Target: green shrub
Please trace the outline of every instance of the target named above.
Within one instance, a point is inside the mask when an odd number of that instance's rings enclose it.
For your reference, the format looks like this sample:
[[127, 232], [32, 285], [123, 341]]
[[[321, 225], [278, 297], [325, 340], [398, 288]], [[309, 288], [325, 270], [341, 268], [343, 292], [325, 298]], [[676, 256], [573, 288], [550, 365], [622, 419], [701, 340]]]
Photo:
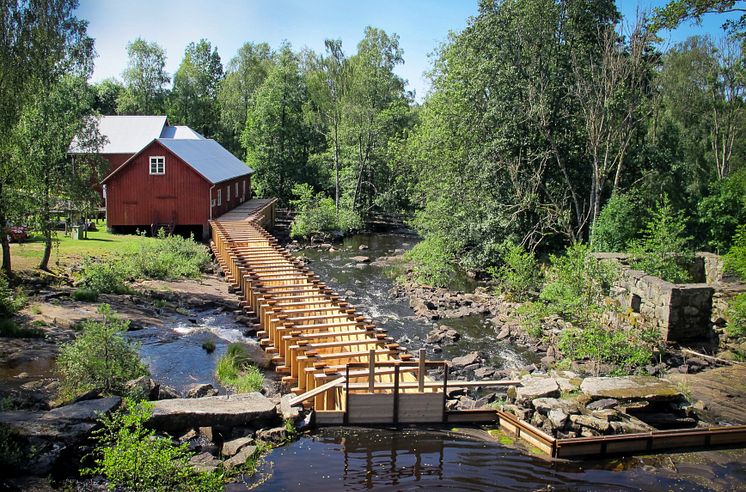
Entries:
[[309, 238], [314, 235], [327, 233], [334, 231], [348, 232], [362, 228], [363, 224], [359, 215], [348, 206], [342, 204], [337, 212], [334, 200], [321, 193], [315, 194], [311, 185], [305, 184], [296, 184], [293, 188], [293, 194], [297, 199], [289, 201], [296, 212], [291, 228], [291, 238]]
[[726, 332], [730, 337], [739, 338], [746, 336], [746, 293], [742, 293], [734, 297], [730, 302], [726, 313], [728, 319], [728, 323], [726, 327]]
[[179, 445], [174, 444], [171, 438], [156, 435], [154, 431], [144, 426], [152, 412], [152, 404], [145, 402], [136, 403], [128, 398], [125, 402], [125, 408], [101, 419], [102, 427], [93, 434], [96, 445], [93, 455], [94, 459], [94, 466], [83, 470], [83, 474], [91, 476], [102, 475], [107, 479], [111, 490], [138, 491], [142, 490], [161, 491], [181, 490], [186, 491], [223, 491], [223, 476], [218, 473], [202, 473], [195, 470], [190, 463], [191, 454], [186, 443]]
[[0, 318], [7, 318], [12, 316], [24, 306], [26, 302], [26, 297], [20, 288], [15, 290], [11, 288], [7, 279], [4, 274], [0, 273]]
[[685, 283], [691, 281], [691, 277], [684, 265], [689, 265], [693, 260], [693, 252], [688, 246], [692, 238], [686, 235], [686, 219], [682, 211], [674, 211], [669, 198], [665, 195], [656, 208], [649, 211], [651, 218], [646, 224], [642, 238], [632, 243], [629, 250], [632, 255], [631, 265], [635, 268], [673, 283]]
[[207, 353], [211, 353], [215, 351], [216, 347], [215, 343], [211, 340], [206, 340], [208, 341], [203, 342], [201, 346]]
[[413, 265], [413, 270], [414, 280], [420, 283], [441, 287], [446, 286], [456, 273], [456, 269], [452, 263], [453, 253], [449, 247], [449, 242], [445, 239], [439, 236], [430, 236], [417, 244], [405, 254], [405, 259], [411, 261]]
[[63, 345], [60, 349], [57, 365], [61, 381], [61, 396], [68, 399], [94, 389], [102, 390], [106, 394], [123, 394], [125, 382], [148, 374], [148, 370], [140, 360], [136, 346], [122, 337], [130, 322], [116, 318], [108, 305], [104, 304], [98, 308], [102, 320], [88, 320], [81, 323], [82, 332], [74, 341]]
[[624, 252], [638, 233], [637, 225], [639, 221], [639, 214], [633, 197], [627, 194], [615, 193], [606, 204], [593, 224], [590, 239], [593, 251], [602, 252]]
[[72, 295], [73, 299], [77, 301], [84, 302], [97, 302], [99, 294], [96, 290], [86, 287], [82, 287], [75, 290]]
[[8, 426], [0, 423], [0, 470], [9, 474], [16, 470], [14, 469], [23, 462], [23, 453], [20, 445]]
[[724, 266], [726, 270], [734, 273], [739, 276], [742, 280], [746, 281], [746, 224], [745, 224], [738, 227], [732, 241], [732, 245], [724, 258]]
[[705, 230], [708, 246], [716, 252], [726, 252], [731, 245], [737, 226], [746, 222], [746, 166], [741, 166], [741, 168], [732, 173], [725, 179], [713, 181], [710, 187], [710, 194], [698, 202], [697, 210], [698, 220]]
[[177, 235], [166, 236], [162, 228], [158, 233], [157, 240], [141, 243], [140, 247], [136, 253], [127, 258], [134, 276], [137, 278], [156, 279], [198, 278], [206, 270], [210, 263], [210, 258], [207, 248], [203, 245], [196, 242], [193, 236], [187, 239]]
[[608, 330], [594, 324], [581, 328], [574, 328], [563, 330], [559, 336], [558, 347], [564, 356], [574, 360], [588, 359], [598, 364], [608, 364], [614, 366], [616, 370], [611, 372], [620, 374], [635, 370], [652, 362], [656, 346], [660, 345], [660, 334], [655, 330], [616, 329]]
[[503, 262], [502, 266], [488, 268], [488, 273], [499, 282], [499, 290], [513, 299], [520, 301], [530, 298], [531, 294], [539, 289], [541, 282], [541, 272], [537, 261], [533, 253], [525, 251], [523, 247], [510, 240], [506, 240], [501, 246], [501, 258]]
[[551, 309], [548, 305], [543, 302], [528, 302], [518, 307], [517, 312], [519, 316], [519, 324], [531, 338], [538, 340], [542, 337], [543, 333], [542, 323], [543, 319], [552, 314]]
[[112, 258], [105, 261], [97, 261], [90, 258], [86, 258], [83, 263], [83, 267], [81, 275], [81, 285], [86, 289], [99, 293], [121, 294], [128, 293], [129, 289], [125, 282], [131, 275], [131, 271], [123, 260], [118, 258]]
[[253, 364], [248, 351], [244, 344], [237, 343], [233, 343], [228, 346], [225, 354], [219, 359], [216, 368], [216, 376], [221, 383], [239, 393], [259, 391], [263, 387], [264, 381], [264, 377], [261, 371]]
[[583, 325], [603, 310], [601, 305], [618, 273], [616, 265], [608, 261], [598, 261], [590, 255], [590, 247], [580, 243], [576, 243], [567, 248], [564, 255], [550, 255], [550, 266], [546, 272], [546, 282], [540, 294], [540, 300], [546, 303], [548, 312], [557, 314], [575, 323]]
[[13, 319], [5, 318], [0, 318], [0, 337], [11, 338], [39, 338], [44, 336], [44, 332], [36, 327], [31, 328], [20, 325]]

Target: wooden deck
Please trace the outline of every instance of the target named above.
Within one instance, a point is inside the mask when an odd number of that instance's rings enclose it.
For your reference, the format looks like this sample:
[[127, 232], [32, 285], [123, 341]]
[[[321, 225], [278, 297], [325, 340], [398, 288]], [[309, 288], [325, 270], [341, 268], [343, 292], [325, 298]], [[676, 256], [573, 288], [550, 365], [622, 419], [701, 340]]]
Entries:
[[[620, 453], [645, 453], [666, 449], [721, 446], [742, 446], [746, 441], [746, 426], [726, 427], [575, 439], [557, 439], [507, 413], [489, 408], [467, 411], [447, 411], [445, 405], [448, 386], [462, 387], [519, 385], [519, 381], [448, 381], [448, 364], [443, 361], [426, 361], [423, 350], [416, 356], [395, 342], [386, 332], [364, 316], [280, 245], [265, 228], [273, 225], [275, 214], [275, 200], [250, 200], [211, 222], [211, 247], [228, 281], [242, 298], [242, 307], [260, 323], [260, 344], [272, 357], [276, 369], [297, 396], [290, 403], [313, 408], [317, 425], [362, 424], [391, 425], [421, 423], [493, 423], [551, 457], [559, 458]], [[443, 376], [440, 381], [433, 380], [428, 373], [434, 369]]]

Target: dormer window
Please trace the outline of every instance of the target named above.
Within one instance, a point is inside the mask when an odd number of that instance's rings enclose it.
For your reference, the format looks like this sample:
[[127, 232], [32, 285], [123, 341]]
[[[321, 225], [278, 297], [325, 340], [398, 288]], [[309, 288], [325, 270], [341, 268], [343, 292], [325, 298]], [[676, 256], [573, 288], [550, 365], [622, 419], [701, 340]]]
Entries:
[[165, 175], [165, 156], [150, 156], [150, 175]]

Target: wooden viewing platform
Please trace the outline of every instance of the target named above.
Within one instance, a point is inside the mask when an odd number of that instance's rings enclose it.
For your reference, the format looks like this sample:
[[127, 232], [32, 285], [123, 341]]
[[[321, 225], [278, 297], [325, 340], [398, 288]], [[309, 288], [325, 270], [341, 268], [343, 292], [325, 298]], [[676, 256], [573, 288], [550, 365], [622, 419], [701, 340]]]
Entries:
[[[488, 387], [519, 385], [519, 381], [449, 381], [447, 361], [426, 361], [423, 349], [415, 356], [359, 312], [277, 242], [265, 228], [274, 225], [276, 200], [249, 200], [211, 222], [211, 248], [228, 281], [242, 298], [241, 307], [258, 320], [260, 344], [272, 357], [276, 369], [295, 395], [291, 405], [303, 405], [314, 410], [317, 425], [347, 424], [494, 423], [553, 458], [643, 452], [674, 448], [742, 445], [746, 440], [746, 426], [713, 428], [572, 439], [557, 439], [507, 413], [491, 408], [460, 411], [446, 410], [446, 394], [449, 387]], [[438, 382], [430, 377], [431, 371], [443, 376]]]

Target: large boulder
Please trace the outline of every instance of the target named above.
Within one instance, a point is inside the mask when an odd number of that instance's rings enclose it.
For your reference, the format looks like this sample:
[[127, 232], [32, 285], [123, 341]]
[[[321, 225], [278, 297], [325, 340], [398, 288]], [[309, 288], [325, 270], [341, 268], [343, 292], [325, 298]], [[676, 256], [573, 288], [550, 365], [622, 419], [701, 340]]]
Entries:
[[218, 426], [234, 427], [239, 426], [246, 426], [258, 421], [264, 422], [272, 420], [276, 417], [276, 408], [274, 403], [258, 392], [250, 393], [200, 398], [182, 398], [157, 401], [153, 405], [153, 413], [149, 421], [149, 425], [155, 428], [165, 430], [177, 430], [197, 427]]
[[678, 388], [669, 381], [648, 376], [630, 376], [628, 377], [595, 377], [587, 378], [582, 382], [580, 387], [582, 392], [593, 400], [606, 399], [615, 399], [620, 401], [643, 400], [659, 402], [666, 401], [676, 401], [681, 400], [683, 396]]
[[467, 354], [463, 356], [452, 359], [451, 363], [454, 368], [461, 368], [475, 364], [479, 364], [482, 359], [481, 355], [476, 351]]
[[528, 376], [521, 379], [521, 386], [516, 388], [516, 400], [519, 402], [527, 402], [538, 398], [553, 397], [560, 397], [560, 389], [556, 380], [549, 377], [534, 377]]
[[229, 471], [237, 467], [243, 466], [249, 458], [251, 458], [255, 456], [257, 452], [257, 447], [252, 445], [244, 447], [234, 456], [229, 459], [225, 460], [223, 463], [224, 470]]
[[187, 390], [187, 398], [199, 398], [217, 396], [219, 392], [211, 384], [207, 383], [198, 383], [190, 386]]

